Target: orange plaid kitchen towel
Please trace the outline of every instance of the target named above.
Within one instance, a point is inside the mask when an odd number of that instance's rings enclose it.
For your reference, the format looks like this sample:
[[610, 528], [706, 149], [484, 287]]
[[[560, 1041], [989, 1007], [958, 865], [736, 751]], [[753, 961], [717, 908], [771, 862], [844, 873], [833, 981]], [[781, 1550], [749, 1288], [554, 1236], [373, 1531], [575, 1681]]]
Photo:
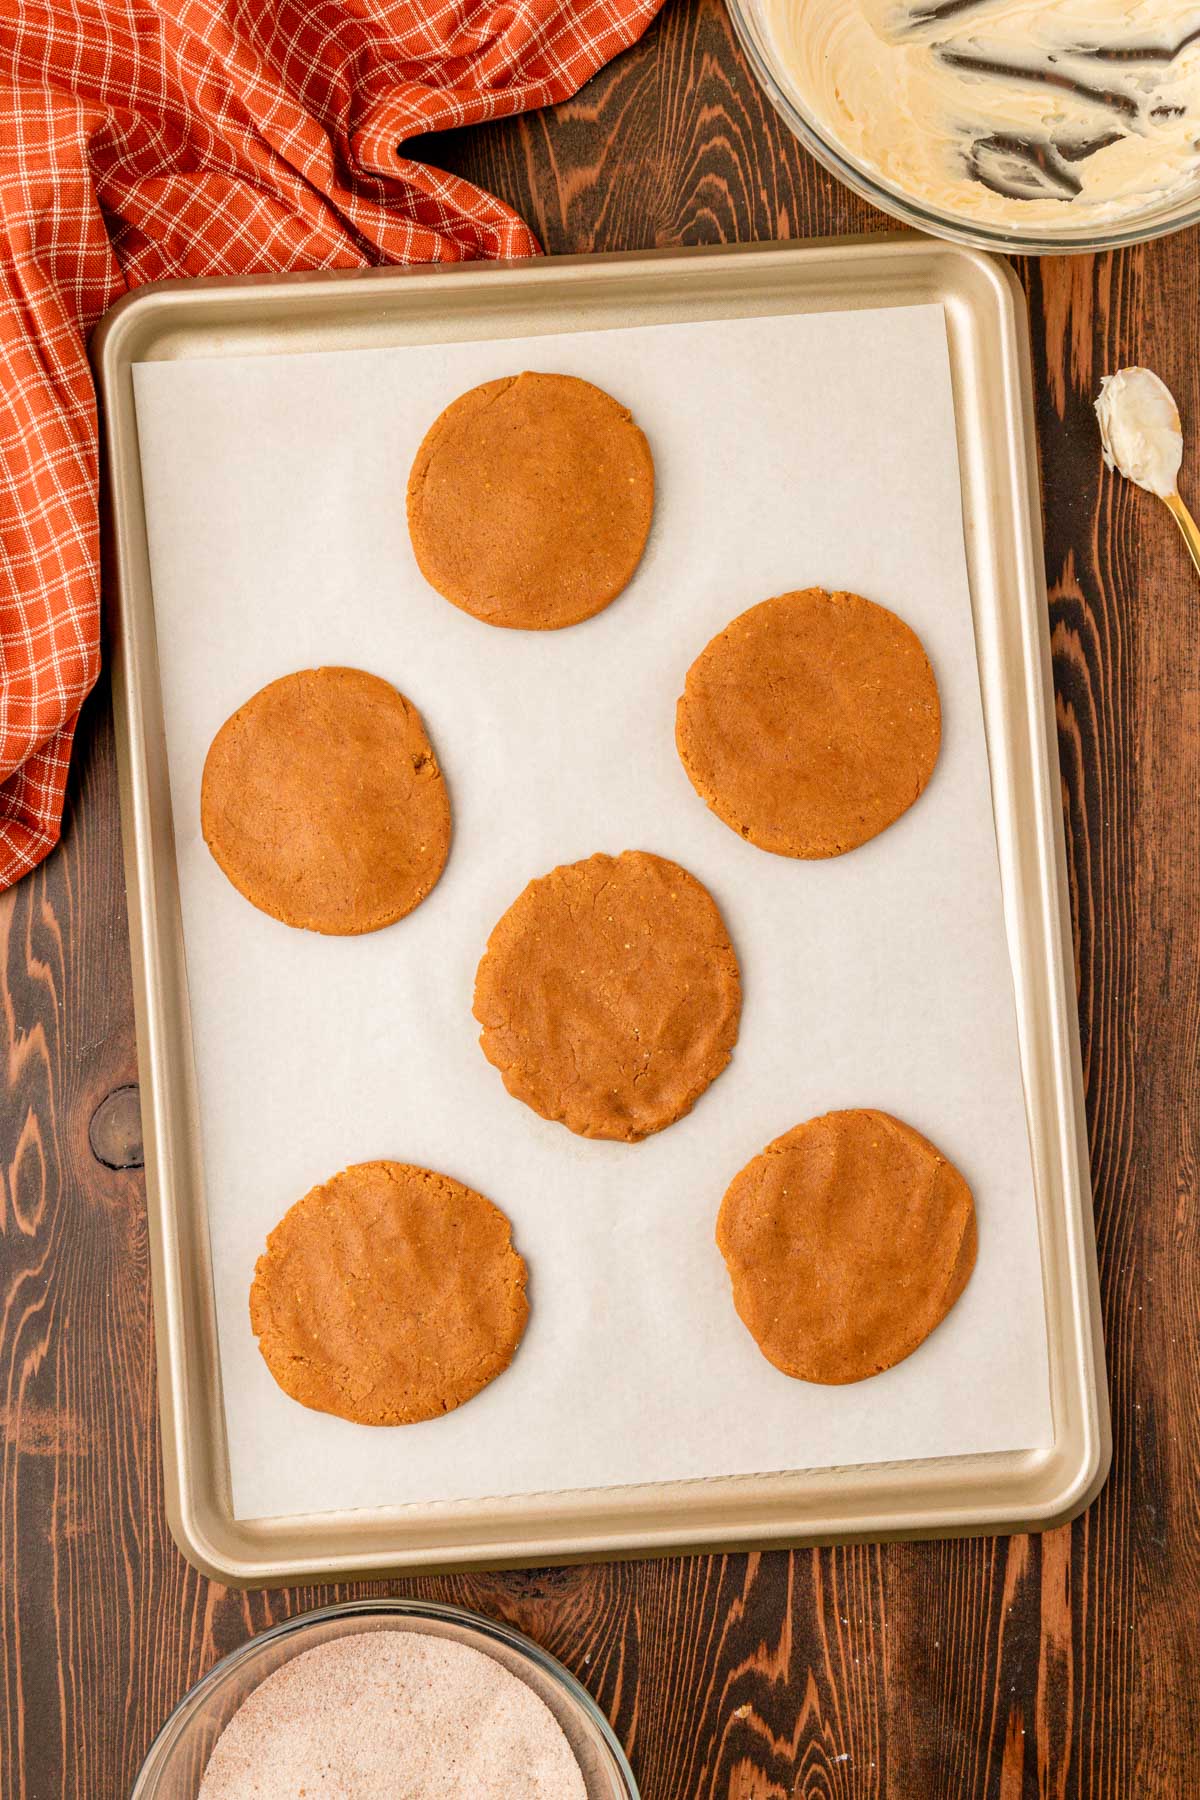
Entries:
[[465, 181], [410, 160], [402, 146], [412, 136], [548, 105], [575, 92], [604, 62], [639, 38], [663, 0], [0, 0], [0, 890], [36, 865], [58, 840], [70, 747], [77, 715], [99, 667], [98, 437], [85, 334], [124, 290], [151, 279], [536, 255], [537, 240], [508, 207]]

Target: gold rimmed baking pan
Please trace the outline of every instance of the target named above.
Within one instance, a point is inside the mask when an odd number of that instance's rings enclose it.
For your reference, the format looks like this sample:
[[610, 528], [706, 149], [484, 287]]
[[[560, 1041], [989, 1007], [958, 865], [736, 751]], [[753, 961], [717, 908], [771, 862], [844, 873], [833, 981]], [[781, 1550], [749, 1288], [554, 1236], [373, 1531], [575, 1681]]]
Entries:
[[[92, 340], [104, 414], [113, 558], [110, 628], [147, 1173], [168, 1513], [177, 1542], [192, 1561], [221, 1580], [261, 1585], [376, 1571], [550, 1562], [695, 1549], [1044, 1528], [1080, 1511], [1105, 1479], [1110, 1452], [1076, 1018], [1024, 305], [1010, 268], [983, 254], [915, 238], [865, 240], [361, 273], [170, 283], [144, 289], [114, 306]], [[1032, 1451], [297, 1516], [236, 1521], [231, 1503], [183, 943], [132, 376], [134, 363], [514, 337], [608, 327], [917, 305], [940, 304], [947, 322], [970, 584], [1039, 1227], [1053, 1425], [1049, 1446]]]

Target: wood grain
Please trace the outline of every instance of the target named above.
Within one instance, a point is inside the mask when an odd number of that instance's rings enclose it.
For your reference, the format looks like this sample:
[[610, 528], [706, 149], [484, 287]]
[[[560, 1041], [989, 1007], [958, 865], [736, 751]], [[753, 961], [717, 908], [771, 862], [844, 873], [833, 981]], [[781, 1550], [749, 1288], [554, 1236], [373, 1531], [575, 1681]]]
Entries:
[[[144, 1210], [136, 1131], [120, 1093], [136, 1081], [111, 729], [104, 691], [85, 709], [62, 848], [0, 905], [0, 1407], [3, 1421], [0, 1793], [15, 1800], [118, 1800], [172, 1703], [219, 1656], [274, 1620], [344, 1592], [414, 1591], [464, 1603], [520, 1626], [562, 1658], [598, 1696], [629, 1748], [646, 1800], [1175, 1800], [1200, 1791], [1200, 1698], [1194, 1624], [1200, 1593], [1200, 1521], [1195, 1504], [1200, 1348], [1196, 1189], [1200, 1117], [1200, 594], [1166, 510], [1102, 472], [1089, 403], [1101, 372], [1136, 359], [1156, 367], [1200, 427], [1200, 238], [1194, 233], [1114, 256], [1029, 262], [1023, 270], [1033, 320], [1062, 780], [1115, 1438], [1114, 1475], [1086, 1518], [1041, 1538], [857, 1548], [434, 1579], [388, 1587], [239, 1594], [202, 1581], [181, 1562], [163, 1526]], [[426, 159], [474, 178], [513, 202], [554, 252], [882, 230], [884, 222], [798, 151], [749, 78], [716, 0], [677, 0], [639, 46], [556, 110], [421, 144]]]

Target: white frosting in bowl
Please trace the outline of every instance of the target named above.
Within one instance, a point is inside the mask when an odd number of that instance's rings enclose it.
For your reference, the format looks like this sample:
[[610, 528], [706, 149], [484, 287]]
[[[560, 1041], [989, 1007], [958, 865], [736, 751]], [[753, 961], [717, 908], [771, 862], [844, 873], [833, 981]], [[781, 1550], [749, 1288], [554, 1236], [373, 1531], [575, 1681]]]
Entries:
[[917, 203], [962, 218], [1013, 229], [1110, 223], [1200, 194], [1200, 3], [1185, 0], [758, 0], [761, 17], [801, 106], [834, 145]]

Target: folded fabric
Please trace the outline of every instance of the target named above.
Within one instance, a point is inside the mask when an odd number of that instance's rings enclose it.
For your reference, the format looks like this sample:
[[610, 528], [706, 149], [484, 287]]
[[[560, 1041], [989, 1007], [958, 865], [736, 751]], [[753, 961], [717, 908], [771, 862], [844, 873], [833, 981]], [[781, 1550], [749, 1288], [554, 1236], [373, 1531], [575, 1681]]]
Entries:
[[99, 668], [98, 439], [85, 337], [102, 312], [126, 289], [151, 279], [531, 255], [540, 247], [508, 207], [467, 182], [405, 157], [402, 143], [413, 136], [540, 107], [566, 97], [645, 30], [663, 0], [234, 0], [22, 0], [0, 7], [0, 889], [36, 865], [57, 842], [76, 714]]

